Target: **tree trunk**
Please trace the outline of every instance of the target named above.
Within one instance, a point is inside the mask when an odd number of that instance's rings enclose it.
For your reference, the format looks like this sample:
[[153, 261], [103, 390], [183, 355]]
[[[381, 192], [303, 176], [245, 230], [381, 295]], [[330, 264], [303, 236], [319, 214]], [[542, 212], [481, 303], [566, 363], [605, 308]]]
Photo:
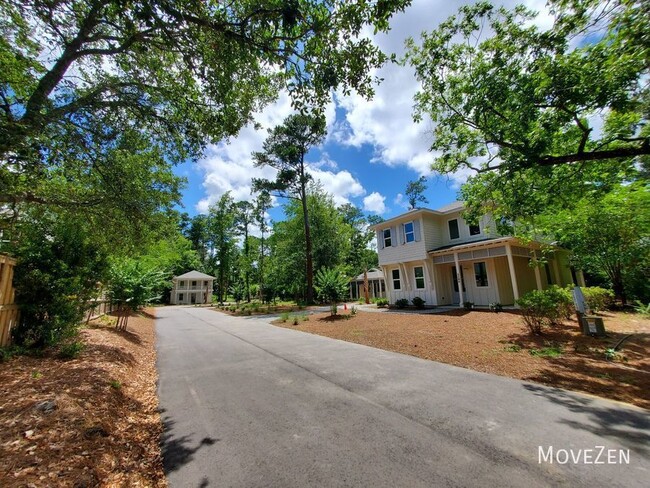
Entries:
[[247, 222], [245, 226], [244, 239], [245, 237], [244, 246], [244, 250], [246, 262], [246, 266], [244, 272], [244, 276], [246, 292], [246, 297], [247, 303], [251, 302], [250, 292], [249, 269], [249, 253], [248, 230], [248, 225]]
[[369, 285], [367, 273], [367, 269], [365, 269], [364, 272], [364, 293], [365, 303], [368, 304], [370, 303], [369, 296]]
[[301, 161], [300, 171], [301, 185], [301, 200], [303, 212], [304, 225], [306, 249], [306, 271], [307, 287], [305, 299], [308, 304], [312, 304], [314, 299], [313, 280], [313, 269], [312, 246], [307, 201], [307, 197], [304, 173], [304, 165]]

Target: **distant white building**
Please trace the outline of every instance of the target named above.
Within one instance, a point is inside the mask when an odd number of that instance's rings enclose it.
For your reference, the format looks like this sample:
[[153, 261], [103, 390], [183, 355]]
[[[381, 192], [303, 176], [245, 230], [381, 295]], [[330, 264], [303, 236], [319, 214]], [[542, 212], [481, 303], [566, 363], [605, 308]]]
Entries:
[[212, 294], [214, 277], [194, 270], [172, 278], [173, 286], [170, 299], [170, 304], [208, 304], [212, 302]]
[[[378, 298], [386, 298], [386, 290], [383, 272], [375, 268], [367, 270], [368, 286], [369, 299]], [[364, 288], [364, 275], [363, 273], [350, 281], [350, 298], [354, 300], [365, 297]]]

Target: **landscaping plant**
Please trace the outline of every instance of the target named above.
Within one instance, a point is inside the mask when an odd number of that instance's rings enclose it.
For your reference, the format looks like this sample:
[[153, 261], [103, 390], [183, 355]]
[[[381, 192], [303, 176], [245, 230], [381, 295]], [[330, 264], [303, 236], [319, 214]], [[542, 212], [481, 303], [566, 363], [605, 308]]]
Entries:
[[319, 297], [322, 301], [330, 304], [331, 316], [337, 315], [337, 303], [346, 296], [348, 289], [348, 280], [344, 274], [339, 270], [335, 268], [323, 268], [316, 273], [315, 288]]
[[407, 299], [403, 298], [401, 299], [396, 300], [395, 304], [397, 308], [402, 309], [404, 309], [408, 304], [409, 303]]
[[427, 302], [420, 297], [415, 297], [412, 299], [412, 303], [416, 309], [424, 309], [425, 303]]

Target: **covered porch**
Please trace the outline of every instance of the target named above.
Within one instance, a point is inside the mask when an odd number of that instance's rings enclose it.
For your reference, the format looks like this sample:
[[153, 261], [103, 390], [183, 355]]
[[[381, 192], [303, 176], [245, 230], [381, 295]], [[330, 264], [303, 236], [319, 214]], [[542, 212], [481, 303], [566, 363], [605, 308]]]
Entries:
[[[383, 272], [374, 268], [367, 271], [368, 287], [368, 294], [370, 299], [379, 298], [386, 298], [386, 290]], [[355, 300], [365, 297], [364, 288], [364, 275], [363, 273], [350, 280], [350, 299]]]
[[555, 247], [549, 256], [547, 251], [545, 265], [530, 265], [534, 260], [542, 257], [540, 244], [535, 242], [525, 243], [511, 237], [502, 237], [438, 248], [430, 251], [434, 266], [438, 305], [463, 305], [466, 301], [478, 306], [487, 306], [492, 303], [499, 303], [504, 306], [513, 305], [519, 297], [535, 289], [542, 290], [553, 284], [561, 286], [576, 282], [582, 286], [584, 282], [580, 272], [575, 272], [575, 282], [568, 260], [569, 252]]

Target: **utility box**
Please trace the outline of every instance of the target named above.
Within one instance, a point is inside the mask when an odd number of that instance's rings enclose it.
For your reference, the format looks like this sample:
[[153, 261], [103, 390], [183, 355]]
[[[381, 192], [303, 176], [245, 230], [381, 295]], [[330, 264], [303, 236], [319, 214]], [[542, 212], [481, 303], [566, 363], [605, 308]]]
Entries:
[[582, 334], [587, 335], [604, 336], [606, 332], [605, 329], [603, 320], [601, 317], [588, 315], [583, 315], [581, 324], [582, 328]]

